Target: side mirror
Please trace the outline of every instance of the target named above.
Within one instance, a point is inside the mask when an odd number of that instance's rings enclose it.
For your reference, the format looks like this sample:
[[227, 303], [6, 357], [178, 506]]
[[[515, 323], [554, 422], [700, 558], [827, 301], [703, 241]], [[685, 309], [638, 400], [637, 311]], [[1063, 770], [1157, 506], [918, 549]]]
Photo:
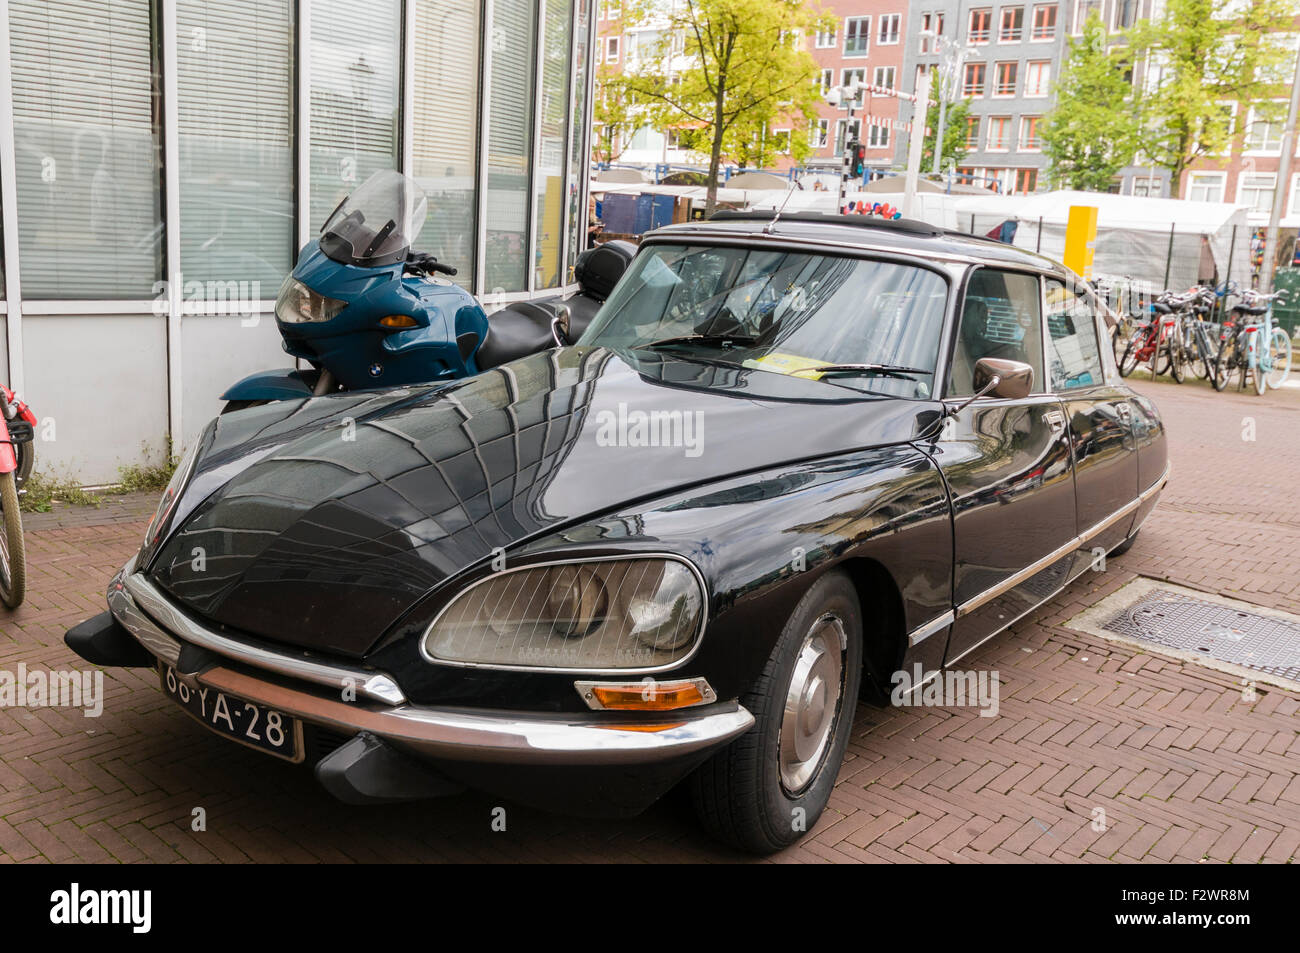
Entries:
[[1028, 396], [1032, 390], [1034, 375], [1033, 368], [1025, 363], [1012, 360], [992, 358], [981, 358], [976, 362], [973, 373], [973, 386], [977, 396], [990, 396], [1005, 399], [1022, 399]]
[[570, 338], [570, 310], [567, 305], [557, 304], [555, 308], [555, 314], [551, 322], [551, 332], [557, 346], [565, 346], [571, 343]]

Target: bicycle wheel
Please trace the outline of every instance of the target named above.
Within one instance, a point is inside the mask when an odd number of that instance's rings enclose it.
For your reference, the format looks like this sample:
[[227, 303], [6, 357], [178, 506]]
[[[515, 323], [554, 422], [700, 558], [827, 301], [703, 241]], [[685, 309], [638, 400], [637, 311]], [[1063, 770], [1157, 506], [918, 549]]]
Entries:
[[1274, 327], [1269, 337], [1267, 351], [1271, 364], [1266, 377], [1267, 385], [1275, 389], [1280, 388], [1285, 382], [1288, 376], [1292, 357], [1292, 347], [1290, 339], [1283, 328]]
[[1258, 395], [1263, 395], [1267, 388], [1267, 380], [1265, 368], [1265, 356], [1262, 345], [1263, 341], [1261, 332], [1256, 330], [1250, 333], [1247, 349], [1248, 358], [1246, 363], [1249, 368], [1255, 390]]
[[1181, 349], [1178, 334], [1174, 333], [1167, 339], [1165, 348], [1167, 360], [1168, 370], [1174, 381], [1181, 384], [1185, 379]]
[[1129, 338], [1119, 362], [1119, 370], [1122, 377], [1128, 377], [1136, 368], [1139, 362], [1139, 354], [1143, 346], [1145, 338], [1145, 332], [1139, 328]]
[[1214, 369], [1211, 379], [1214, 389], [1221, 392], [1225, 389], [1230, 378], [1234, 363], [1235, 351], [1235, 338], [1229, 337], [1223, 339], [1220, 344], [1214, 365]]
[[25, 566], [25, 549], [15, 476], [13, 471], [0, 475], [0, 508], [3, 524], [0, 528], [0, 601], [12, 609], [21, 604], [25, 596], [26, 579]]

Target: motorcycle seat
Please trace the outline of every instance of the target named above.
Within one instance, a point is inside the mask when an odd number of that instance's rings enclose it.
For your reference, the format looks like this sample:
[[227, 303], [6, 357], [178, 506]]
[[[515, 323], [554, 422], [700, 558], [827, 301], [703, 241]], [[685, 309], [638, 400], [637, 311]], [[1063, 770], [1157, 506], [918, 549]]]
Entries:
[[487, 333], [476, 354], [476, 362], [481, 370], [493, 368], [517, 359], [556, 346], [550, 327], [553, 312], [541, 303], [524, 301], [515, 303], [489, 316]]

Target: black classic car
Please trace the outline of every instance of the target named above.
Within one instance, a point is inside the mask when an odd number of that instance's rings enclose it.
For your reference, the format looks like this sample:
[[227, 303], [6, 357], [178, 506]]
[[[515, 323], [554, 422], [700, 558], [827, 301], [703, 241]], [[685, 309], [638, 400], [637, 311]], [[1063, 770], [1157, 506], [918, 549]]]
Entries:
[[70, 630], [67, 642], [92, 663], [157, 667], [163, 690], [209, 728], [286, 761], [311, 763], [324, 787], [350, 803], [380, 802], [476, 788], [570, 813], [635, 814], [686, 778], [704, 826], [749, 851], [772, 851], [797, 840], [825, 808], [845, 750], [857, 699], [885, 702], [896, 672], [921, 668], [922, 684], [1064, 588], [1104, 555], [1130, 546], [1168, 477], [1165, 436], [1155, 407], [1119, 380], [1099, 304], [1083, 281], [1056, 263], [999, 243], [911, 222], [839, 216], [729, 213], [647, 234], [627, 273], [575, 345], [550, 349], [450, 385], [334, 395], [227, 414], [209, 424], [179, 467], [138, 553], [110, 583], [107, 612]]

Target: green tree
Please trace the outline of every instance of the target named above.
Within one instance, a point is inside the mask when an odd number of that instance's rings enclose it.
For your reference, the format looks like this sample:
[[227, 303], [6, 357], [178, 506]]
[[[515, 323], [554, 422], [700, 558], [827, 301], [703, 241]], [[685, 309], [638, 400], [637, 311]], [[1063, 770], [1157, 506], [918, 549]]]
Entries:
[[765, 164], [777, 154], [775, 128], [788, 128], [791, 154], [797, 158], [808, 149], [807, 128], [816, 115], [815, 61], [804, 47], [815, 31], [829, 28], [829, 21], [802, 0], [682, 0], [669, 6], [660, 0], [642, 0], [624, 5], [624, 28], [647, 27], [639, 43], [635, 60], [625, 66], [624, 80], [656, 128], [684, 130], [688, 148], [697, 148], [709, 156], [708, 213], [715, 209], [718, 172], [724, 156], [751, 164]]
[[1131, 163], [1138, 145], [1140, 132], [1130, 76], [1130, 52], [1126, 47], [1112, 48], [1108, 32], [1096, 14], [1087, 20], [1081, 36], [1070, 41], [1069, 53], [1055, 87], [1055, 105], [1045, 116], [1041, 136], [1043, 150], [1049, 161], [1048, 177], [1054, 185], [1080, 190], [1105, 191], [1122, 168]]
[[597, 71], [593, 115], [593, 153], [596, 161], [613, 162], [623, 152], [632, 134], [637, 129], [639, 124], [621, 76], [602, 65]]
[[[948, 104], [945, 116], [942, 150], [940, 154], [940, 169], [944, 171], [961, 164], [968, 151], [966, 144], [967, 119], [970, 111], [970, 102], [964, 98]], [[922, 146], [921, 173], [930, 172], [933, 168], [935, 144], [938, 132], [939, 100], [932, 95], [927, 116], [928, 128]]]
[[[1248, 104], [1254, 107], [1256, 119], [1277, 120], [1285, 106], [1272, 100], [1288, 94], [1294, 55], [1285, 47], [1283, 32], [1294, 30], [1295, 0], [1168, 0], [1161, 19], [1143, 22], [1126, 33], [1135, 58], [1143, 59], [1146, 70], [1140, 112], [1146, 123], [1140, 149], [1149, 162], [1170, 171], [1172, 194], [1177, 195], [1183, 172], [1199, 158], [1227, 153], [1232, 141], [1243, 131]], [[1235, 117], [1223, 106], [1230, 101], [1243, 104]]]

